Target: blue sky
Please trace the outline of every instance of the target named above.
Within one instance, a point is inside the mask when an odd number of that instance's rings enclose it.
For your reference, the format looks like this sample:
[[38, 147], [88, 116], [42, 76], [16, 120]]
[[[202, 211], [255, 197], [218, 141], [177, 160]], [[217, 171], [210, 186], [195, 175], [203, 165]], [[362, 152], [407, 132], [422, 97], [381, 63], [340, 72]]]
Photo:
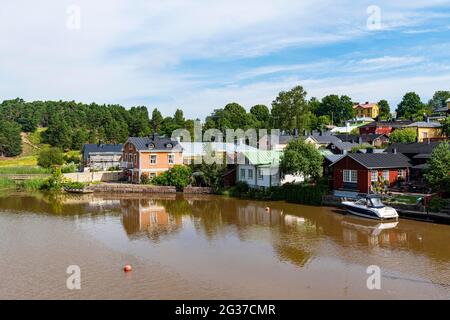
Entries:
[[297, 1], [291, 0], [249, 1], [153, 1], [135, 0], [87, 1], [83, 0], [61, 1], [7, 1], [2, 1], [0, 16], [0, 100], [21, 97], [27, 100], [60, 99], [104, 103], [119, 103], [126, 106], [145, 105], [151, 108], [157, 107], [166, 115], [173, 114], [176, 108], [182, 108], [188, 117], [203, 119], [206, 115], [230, 102], [238, 102], [247, 108], [260, 103], [269, 105], [279, 92], [301, 84], [310, 96], [321, 97], [332, 93], [349, 95], [356, 101], [376, 101], [386, 98], [394, 109], [404, 93], [415, 90], [426, 102], [438, 90], [450, 90], [450, 0], [411, 1]]

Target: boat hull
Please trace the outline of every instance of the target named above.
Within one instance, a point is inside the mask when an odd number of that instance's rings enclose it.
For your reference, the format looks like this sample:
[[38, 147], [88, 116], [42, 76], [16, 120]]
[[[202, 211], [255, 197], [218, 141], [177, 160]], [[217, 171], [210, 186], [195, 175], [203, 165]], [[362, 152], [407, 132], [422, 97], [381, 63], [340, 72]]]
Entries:
[[390, 208], [386, 209], [386, 207], [382, 208], [366, 208], [349, 203], [343, 203], [346, 208], [348, 213], [354, 215], [371, 219], [376, 220], [387, 220], [398, 219], [398, 215], [395, 209]]

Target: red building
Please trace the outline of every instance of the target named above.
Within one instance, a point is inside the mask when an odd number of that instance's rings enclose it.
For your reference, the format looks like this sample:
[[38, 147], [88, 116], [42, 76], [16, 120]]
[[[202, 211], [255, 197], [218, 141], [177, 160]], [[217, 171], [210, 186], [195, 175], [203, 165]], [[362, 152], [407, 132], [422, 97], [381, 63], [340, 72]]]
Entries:
[[333, 186], [334, 190], [351, 191], [361, 193], [369, 193], [374, 183], [378, 181], [389, 181], [389, 186], [393, 186], [398, 181], [400, 176], [404, 179], [408, 181], [409, 174], [409, 170], [411, 166], [407, 157], [401, 154], [389, 153], [353, 153], [346, 156], [330, 165], [333, 169]]
[[359, 132], [361, 135], [370, 134], [383, 134], [388, 135], [394, 130], [399, 128], [403, 128], [412, 123], [412, 121], [395, 121], [390, 122], [374, 121], [363, 126], [359, 127]]

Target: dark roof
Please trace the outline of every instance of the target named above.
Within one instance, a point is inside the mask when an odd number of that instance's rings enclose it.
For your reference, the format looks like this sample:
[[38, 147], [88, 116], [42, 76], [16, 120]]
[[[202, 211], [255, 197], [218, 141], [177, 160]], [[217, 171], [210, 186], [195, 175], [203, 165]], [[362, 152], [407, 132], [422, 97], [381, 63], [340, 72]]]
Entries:
[[157, 136], [151, 136], [149, 137], [132, 137], [128, 138], [127, 143], [130, 142], [135, 146], [138, 151], [147, 150], [169, 151], [172, 150], [181, 150], [181, 147], [178, 141], [165, 137]]
[[389, 146], [386, 150], [386, 152], [390, 152], [391, 154], [395, 149], [398, 153], [411, 154], [427, 154], [432, 153], [432, 152], [437, 145], [441, 143], [442, 142], [436, 141], [430, 141], [432, 142], [412, 143], [394, 143]]
[[[408, 158], [402, 154], [384, 153], [352, 153], [345, 156], [349, 157], [362, 165], [368, 169], [373, 169], [396, 168], [400, 168], [411, 167], [411, 165]], [[342, 159], [333, 164], [341, 161]]]
[[363, 143], [371, 142], [381, 137], [386, 137], [387, 139], [387, 135], [381, 134], [364, 134], [360, 135], [346, 134], [336, 134], [335, 136], [344, 142], [348, 142], [359, 143], [360, 139], [362, 144]]
[[279, 138], [279, 144], [288, 144], [290, 141], [295, 139], [299, 137], [298, 136], [288, 135], [281, 135], [277, 138]]
[[361, 145], [357, 143], [348, 142], [344, 142], [338, 141], [339, 142], [334, 142], [330, 144], [333, 146], [334, 146], [340, 150], [344, 151], [344, 150], [348, 151], [352, 150], [353, 147], [357, 147]]
[[90, 153], [122, 153], [123, 144], [85, 144], [82, 149], [83, 159], [87, 159]]
[[358, 128], [367, 127], [374, 127], [372, 126], [379, 127], [388, 126], [394, 128], [406, 127], [408, 125], [412, 123], [413, 123], [413, 121], [407, 120], [403, 120], [401, 121], [375, 121], [367, 124], [360, 127]]
[[304, 139], [311, 137], [321, 144], [327, 144], [335, 142], [342, 142], [341, 140], [334, 135], [333, 135], [329, 132], [323, 132], [322, 134], [319, 132], [314, 132], [314, 133], [304, 136]]

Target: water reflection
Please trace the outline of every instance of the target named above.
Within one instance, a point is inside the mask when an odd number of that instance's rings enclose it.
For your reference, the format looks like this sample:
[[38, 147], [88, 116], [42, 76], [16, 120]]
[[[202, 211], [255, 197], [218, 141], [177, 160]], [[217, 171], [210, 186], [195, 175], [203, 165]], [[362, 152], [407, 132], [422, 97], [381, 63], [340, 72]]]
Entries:
[[240, 241], [262, 241], [269, 242], [280, 260], [303, 266], [315, 257], [324, 240], [331, 241], [336, 250], [348, 251], [348, 247], [360, 250], [371, 249], [407, 250], [411, 253], [419, 253], [439, 262], [450, 263], [450, 226], [432, 224], [405, 220], [384, 223], [343, 215], [342, 211], [330, 208], [302, 206], [280, 202], [264, 202], [241, 200], [215, 196], [156, 195], [149, 196], [123, 195], [63, 195], [57, 196], [41, 194], [14, 194], [0, 197], [0, 212], [23, 212], [39, 214], [50, 214], [76, 219], [86, 217], [90, 219], [101, 216], [120, 216], [124, 231], [130, 239], [146, 239], [151, 242], [160, 242], [167, 235], [175, 236], [186, 228], [191, 228], [201, 237], [209, 241], [214, 241], [234, 234]]

